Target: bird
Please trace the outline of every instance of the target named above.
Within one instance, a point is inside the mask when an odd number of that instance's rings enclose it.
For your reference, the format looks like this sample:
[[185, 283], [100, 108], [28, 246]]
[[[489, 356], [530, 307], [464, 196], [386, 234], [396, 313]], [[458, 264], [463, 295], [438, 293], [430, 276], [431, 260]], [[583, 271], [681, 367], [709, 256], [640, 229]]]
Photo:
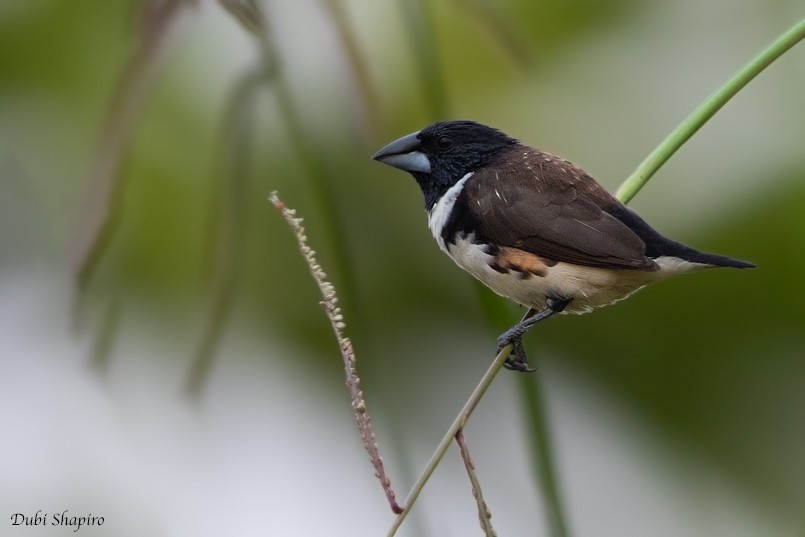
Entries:
[[498, 294], [529, 309], [522, 320], [497, 338], [497, 350], [513, 345], [503, 366], [514, 371], [531, 372], [521, 337], [539, 322], [562, 312], [579, 314], [620, 301], [650, 283], [681, 274], [714, 267], [754, 268], [752, 263], [697, 250], [663, 236], [635, 212], [624, 205], [578, 165], [553, 154], [530, 147], [496, 129], [472, 120], [440, 121], [391, 142], [372, 155], [374, 160], [410, 173], [422, 190], [429, 229], [440, 248], [460, 267]]

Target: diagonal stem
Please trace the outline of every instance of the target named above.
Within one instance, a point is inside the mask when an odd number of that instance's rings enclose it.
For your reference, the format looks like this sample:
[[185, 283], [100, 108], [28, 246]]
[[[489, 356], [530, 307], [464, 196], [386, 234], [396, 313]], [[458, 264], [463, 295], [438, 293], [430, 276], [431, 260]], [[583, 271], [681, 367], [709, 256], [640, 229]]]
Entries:
[[617, 190], [616, 197], [624, 203], [628, 203], [668, 159], [719, 110], [746, 85], [768, 66], [805, 37], [805, 18], [778, 38], [715, 92], [666, 137], [644, 160]]
[[343, 334], [346, 327], [334, 286], [327, 279], [315, 256], [315, 252], [308, 245], [302, 219], [296, 217], [295, 211], [286, 207], [274, 191], [268, 198], [281, 213], [296, 237], [299, 248], [322, 295], [321, 304], [325, 309], [334, 334], [338, 342], [344, 364], [346, 381], [352, 400], [352, 405], [360, 435], [365, 449], [375, 470], [375, 475], [380, 482], [393, 513], [400, 513], [404, 510], [396, 503], [396, 496], [391, 486], [390, 479], [386, 473], [373, 430], [356, 367], [356, 359], [351, 340]]
[[502, 349], [486, 372], [457, 417], [446, 432], [427, 465], [412, 488], [401, 512], [395, 520], [387, 535], [389, 537], [394, 536], [415, 502], [428, 480], [439, 463], [456, 435], [464, 426], [472, 413], [511, 352], [512, 346], [508, 345]]

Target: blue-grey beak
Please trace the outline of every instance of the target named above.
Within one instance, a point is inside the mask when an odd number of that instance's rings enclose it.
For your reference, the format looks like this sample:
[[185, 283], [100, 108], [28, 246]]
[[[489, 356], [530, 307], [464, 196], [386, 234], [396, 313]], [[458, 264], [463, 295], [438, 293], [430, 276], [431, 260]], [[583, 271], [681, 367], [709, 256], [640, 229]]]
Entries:
[[419, 132], [415, 132], [390, 143], [373, 155], [373, 159], [399, 169], [410, 172], [415, 172], [431, 174], [431, 164], [428, 158], [421, 150], [420, 142], [418, 138]]

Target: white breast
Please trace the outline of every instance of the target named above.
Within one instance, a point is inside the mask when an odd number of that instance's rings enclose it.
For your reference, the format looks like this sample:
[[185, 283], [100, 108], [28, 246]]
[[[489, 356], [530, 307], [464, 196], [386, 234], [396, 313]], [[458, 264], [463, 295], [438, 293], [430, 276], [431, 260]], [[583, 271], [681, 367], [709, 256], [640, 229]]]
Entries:
[[456, 200], [462, 191], [467, 180], [472, 176], [474, 172], [470, 172], [465, 175], [445, 193], [428, 213], [428, 225], [434, 237], [442, 250], [450, 255], [442, 236], [442, 232], [452, 210]]

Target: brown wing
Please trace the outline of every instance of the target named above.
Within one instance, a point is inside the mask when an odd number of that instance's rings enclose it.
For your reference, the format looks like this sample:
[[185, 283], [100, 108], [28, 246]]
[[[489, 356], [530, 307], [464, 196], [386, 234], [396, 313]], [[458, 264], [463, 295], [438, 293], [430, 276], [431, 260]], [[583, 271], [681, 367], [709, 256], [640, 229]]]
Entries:
[[493, 165], [478, 171], [467, 182], [457, 202], [461, 207], [468, 228], [476, 230], [480, 237], [499, 245], [517, 248], [553, 260], [594, 267], [633, 269], [650, 271], [659, 269], [655, 262], [645, 256], [645, 243], [626, 225], [602, 209], [615, 201], [603, 188], [581, 169], [562, 159], [521, 146], [505, 155]]

